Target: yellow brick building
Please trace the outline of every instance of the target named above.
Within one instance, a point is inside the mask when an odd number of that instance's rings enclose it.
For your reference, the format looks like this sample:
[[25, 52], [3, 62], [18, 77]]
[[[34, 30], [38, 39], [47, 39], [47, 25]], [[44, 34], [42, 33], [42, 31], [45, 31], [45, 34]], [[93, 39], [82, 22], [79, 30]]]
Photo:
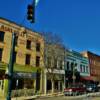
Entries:
[[[0, 90], [2, 90], [5, 95], [7, 91], [7, 88], [8, 80], [4, 77], [7, 72], [10, 56], [11, 47], [12, 43], [12, 33], [15, 33], [16, 35], [15, 41], [15, 45], [14, 60], [13, 58], [14, 64], [14, 70], [13, 87], [12, 85], [13, 93], [16, 89], [21, 91], [25, 89], [29, 91], [30, 89], [32, 92], [39, 91], [39, 92], [43, 91], [42, 88], [42, 73], [44, 65], [43, 57], [44, 49], [44, 41], [42, 36], [36, 32], [34, 32], [31, 30], [16, 24], [16, 23], [10, 21], [2, 18], [0, 18]], [[37, 73], [38, 71], [38, 75]]]

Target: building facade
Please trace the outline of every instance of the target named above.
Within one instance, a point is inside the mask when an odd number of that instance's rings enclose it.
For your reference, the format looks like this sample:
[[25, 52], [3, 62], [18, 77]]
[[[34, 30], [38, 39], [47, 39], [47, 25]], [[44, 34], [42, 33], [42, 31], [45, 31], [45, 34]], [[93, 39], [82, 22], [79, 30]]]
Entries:
[[12, 88], [14, 91], [17, 87], [17, 90], [30, 89], [35, 92], [38, 91], [42, 92], [42, 80], [43, 76], [42, 74], [43, 70], [42, 69], [44, 66], [43, 54], [44, 52], [44, 41], [42, 36], [36, 32], [34, 32], [31, 30], [16, 24], [16, 23], [10, 21], [2, 18], [0, 18], [0, 89], [3, 91], [4, 95], [7, 91], [8, 79], [5, 79], [5, 74], [8, 73], [8, 66], [10, 58], [10, 54], [12, 45], [12, 33], [14, 33], [16, 34], [15, 41], [15, 48], [13, 60], [14, 62], [14, 66], [13, 71], [14, 69], [13, 78], [13, 83]]
[[83, 55], [89, 59], [90, 73], [91, 76], [93, 80], [100, 83], [100, 56], [93, 53], [89, 51], [85, 51], [87, 52], [82, 52]]
[[64, 67], [64, 49], [59, 46], [55, 45], [49, 45], [45, 47], [45, 62], [44, 77], [44, 92], [45, 94], [49, 93], [53, 93], [62, 92], [64, 88], [64, 78], [65, 74]]
[[65, 76], [66, 88], [69, 84], [73, 84], [81, 82], [81, 79], [85, 77], [89, 77], [90, 75], [89, 62], [87, 58], [83, 56], [79, 53], [75, 51], [71, 50], [66, 50], [65, 63]]

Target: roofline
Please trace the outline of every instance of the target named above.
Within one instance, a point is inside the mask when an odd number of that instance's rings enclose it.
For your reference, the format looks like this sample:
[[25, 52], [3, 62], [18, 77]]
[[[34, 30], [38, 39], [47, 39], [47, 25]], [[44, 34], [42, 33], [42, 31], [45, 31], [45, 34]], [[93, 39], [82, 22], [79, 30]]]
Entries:
[[21, 25], [15, 22], [3, 17], [0, 17], [1, 20], [7, 21], [20, 27], [24, 27], [25, 29], [29, 29], [28, 30], [36, 33], [43, 37], [40, 32], [38, 32], [27, 27], [23, 25]]
[[96, 56], [100, 57], [100, 55], [97, 54], [90, 51], [84, 51], [80, 53], [89, 53]]

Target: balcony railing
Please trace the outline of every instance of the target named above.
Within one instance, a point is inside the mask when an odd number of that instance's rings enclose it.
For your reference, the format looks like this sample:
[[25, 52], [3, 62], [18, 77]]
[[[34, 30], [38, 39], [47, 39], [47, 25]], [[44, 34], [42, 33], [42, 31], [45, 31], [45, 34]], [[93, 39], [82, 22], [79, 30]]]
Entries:
[[17, 97], [26, 96], [24, 97], [30, 96], [34, 96], [35, 94], [35, 90], [33, 89], [19, 89], [17, 90], [12, 90], [12, 92], [11, 96], [13, 97]]

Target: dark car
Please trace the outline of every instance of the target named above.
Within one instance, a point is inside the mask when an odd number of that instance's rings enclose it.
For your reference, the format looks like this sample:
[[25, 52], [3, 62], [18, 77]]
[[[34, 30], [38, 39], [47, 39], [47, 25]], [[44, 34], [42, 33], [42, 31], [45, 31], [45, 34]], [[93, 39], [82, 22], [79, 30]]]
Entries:
[[78, 84], [79, 85], [75, 84], [77, 85], [71, 85], [67, 88], [64, 89], [64, 95], [70, 95], [68, 96], [75, 95], [84, 94], [86, 92], [86, 88], [82, 85]]
[[99, 87], [98, 89], [97, 85], [93, 84], [90, 84], [86, 85], [86, 91], [89, 92], [98, 92], [99, 91]]

